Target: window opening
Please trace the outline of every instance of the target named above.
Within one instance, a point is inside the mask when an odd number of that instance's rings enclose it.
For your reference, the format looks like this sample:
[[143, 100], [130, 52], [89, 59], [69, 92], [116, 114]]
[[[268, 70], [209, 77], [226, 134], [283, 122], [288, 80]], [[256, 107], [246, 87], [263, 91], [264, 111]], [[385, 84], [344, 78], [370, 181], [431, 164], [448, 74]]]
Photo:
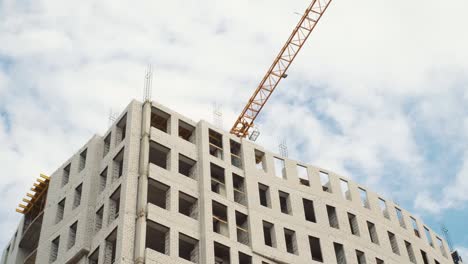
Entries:
[[354, 214], [348, 213], [348, 220], [350, 227], [351, 233], [354, 235], [359, 236], [359, 228], [356, 216]]
[[77, 208], [80, 204], [81, 202], [82, 188], [82, 184], [78, 185], [75, 189], [74, 198], [73, 209]]
[[68, 245], [68, 249], [72, 248], [75, 244], [76, 240], [77, 228], [78, 222], [76, 222], [70, 226], [69, 229]]
[[306, 167], [298, 164], [296, 168], [297, 168], [297, 173], [300, 183], [301, 184], [306, 186], [310, 186], [310, 183], [308, 171]]
[[409, 259], [412, 263], [416, 263], [415, 254], [414, 256], [414, 251], [413, 251], [411, 243], [410, 243], [406, 241], [405, 240], [405, 245], [408, 255]]
[[291, 207], [290, 200], [290, 196], [289, 194], [285, 192], [279, 191], [280, 208], [282, 213], [287, 214], [291, 214]]
[[313, 201], [303, 198], [303, 205], [305, 217], [306, 220], [312, 222], [316, 223], [316, 219], [314, 207]]
[[164, 209], [169, 210], [170, 208], [170, 188], [169, 186], [158, 181], [152, 180], [154, 179], [149, 179], [148, 184], [148, 189], [147, 198], [148, 202]]
[[403, 216], [401, 209], [400, 209], [396, 207], [395, 208], [397, 216], [398, 219], [401, 227], [406, 228], [406, 227]]
[[196, 198], [184, 193], [179, 191], [179, 213], [183, 214], [190, 217], [194, 219], [198, 219], [198, 202]]
[[217, 202], [213, 201], [212, 203], [213, 231], [224, 236], [229, 237], [229, 231], [227, 213], [227, 207]]
[[189, 158], [181, 154], [179, 154], [179, 173], [193, 179], [196, 179], [196, 161]]
[[275, 157], [274, 156], [275, 174], [276, 176], [281, 178], [286, 179], [285, 161], [282, 159]]
[[113, 171], [114, 169], [113, 178], [116, 179], [117, 179], [121, 177], [123, 173], [124, 155], [124, 149], [123, 149], [114, 157], [113, 162]]
[[341, 179], [340, 180], [340, 185], [342, 194], [344, 199], [349, 200], [351, 200], [351, 196], [350, 192], [349, 185], [348, 181]]
[[274, 224], [267, 222], [268, 221], [263, 221], [263, 225], [264, 241], [265, 245], [272, 247], [276, 247], [276, 241], [274, 228]]
[[255, 150], [255, 161], [257, 169], [261, 170], [266, 171], [266, 166], [265, 153], [258, 150]]
[[367, 225], [370, 237], [371, 242], [377, 244], [379, 244], [378, 238], [376, 230], [375, 224], [371, 223], [372, 222], [367, 221]]
[[330, 227], [332, 227], [338, 229], [339, 229], [339, 224], [336, 211], [336, 208], [332, 206], [326, 205], [327, 211], [329, 222]]
[[102, 224], [103, 216], [104, 206], [102, 206], [96, 211], [95, 218], [95, 231], [97, 232], [102, 228]]
[[211, 155], [216, 157], [220, 159], [223, 159], [223, 150], [222, 135], [210, 129], [209, 130], [209, 151]]
[[234, 201], [245, 206], [247, 204], [246, 200], [245, 189], [245, 185], [244, 178], [238, 175], [233, 173], [232, 175], [233, 177], [233, 187], [234, 197]]
[[231, 164], [239, 168], [242, 168], [241, 149], [241, 144], [238, 143], [238, 142], [231, 140], [230, 141], [231, 159]]
[[346, 259], [343, 245], [338, 243], [332, 243], [334, 244], [334, 248], [337, 264], [346, 264]]
[[218, 166], [212, 163], [210, 163], [211, 184], [211, 190], [214, 192], [219, 194], [226, 197], [225, 175], [225, 171], [224, 168]]
[[358, 264], [366, 264], [366, 260], [364, 252], [357, 250], [356, 251], [356, 255]]
[[295, 231], [288, 229], [284, 228], [284, 235], [285, 239], [286, 247], [287, 252], [293, 254], [297, 255], [298, 253], [297, 243], [296, 239], [296, 235]]
[[168, 255], [170, 254], [170, 228], [155, 222], [148, 220], [147, 219], [146, 238], [146, 247], [163, 254]]
[[199, 259], [199, 257], [198, 240], [188, 236], [181, 233], [179, 233], [179, 257], [194, 263], [198, 263]]
[[58, 252], [60, 241], [60, 236], [57, 236], [51, 243], [51, 250], [50, 259], [50, 263], [52, 263], [56, 261], [58, 256]]
[[117, 124], [116, 129], [116, 145], [125, 140], [126, 135], [127, 123], [127, 115], [125, 114], [122, 118]]
[[118, 218], [120, 209], [120, 187], [110, 196], [109, 211], [109, 223], [110, 223], [116, 219]]
[[263, 206], [271, 208], [271, 204], [269, 191], [269, 187], [265, 185], [259, 183], [259, 190], [260, 204]]
[[195, 127], [181, 120], [179, 120], [179, 125], [178, 130], [179, 128], [178, 134], [179, 132], [179, 137], [183, 139], [192, 143], [195, 143]]
[[384, 217], [388, 219], [390, 219], [389, 216], [387, 205], [385, 200], [381, 198], [379, 198], [379, 204], [380, 210], [381, 210]]
[[153, 141], [150, 144], [149, 162], [154, 164], [164, 169], [169, 169], [170, 163], [170, 149], [164, 146]]
[[320, 179], [323, 191], [331, 193], [332, 192], [331, 188], [331, 184], [329, 174], [321, 171], [319, 172], [320, 178]]
[[99, 180], [99, 193], [101, 193], [106, 188], [107, 180], [107, 175], [108, 171], [107, 167], [100, 173]]
[[166, 133], [170, 134], [170, 118], [171, 116], [167, 113], [161, 110], [154, 107], [153, 107], [151, 111], [151, 126], [157, 128], [157, 129]]
[[309, 245], [311, 253], [312, 259], [312, 260], [320, 262], [323, 262], [323, 258], [321, 249], [320, 240], [319, 238], [311, 236], [309, 236]]
[[64, 213], [65, 203], [66, 199], [64, 198], [58, 203], [57, 208], [56, 223], [58, 223], [63, 219]]
[[79, 166], [79, 172], [80, 172], [85, 168], [87, 155], [87, 149], [86, 149], [80, 153]]
[[215, 242], [214, 243], [214, 250], [215, 264], [230, 264], [230, 248], [219, 243]]
[[237, 239], [238, 242], [247, 245], [249, 245], [249, 238], [248, 219], [247, 215], [241, 213], [237, 211], [235, 213], [236, 219]]
[[388, 235], [392, 250], [392, 252], [398, 255], [400, 255], [400, 253], [396, 238], [394, 234], [390, 232], [388, 232]]
[[108, 154], [110, 150], [111, 140], [111, 133], [110, 133], [104, 138], [103, 153], [103, 157], [104, 157]]
[[428, 242], [431, 247], [434, 247], [434, 245], [429, 229], [426, 227], [424, 227], [424, 231], [425, 231], [426, 238]]
[[414, 232], [414, 234], [418, 237], [420, 237], [420, 235], [416, 220], [412, 217], [410, 217], [412, 225]]
[[62, 187], [69, 183], [70, 170], [71, 164], [68, 164], [68, 165], [64, 167], [63, 171], [62, 180]]
[[362, 188], [359, 188], [359, 190], [361, 201], [362, 206], [366, 208], [370, 208], [369, 205], [368, 197], [367, 195], [367, 191]]

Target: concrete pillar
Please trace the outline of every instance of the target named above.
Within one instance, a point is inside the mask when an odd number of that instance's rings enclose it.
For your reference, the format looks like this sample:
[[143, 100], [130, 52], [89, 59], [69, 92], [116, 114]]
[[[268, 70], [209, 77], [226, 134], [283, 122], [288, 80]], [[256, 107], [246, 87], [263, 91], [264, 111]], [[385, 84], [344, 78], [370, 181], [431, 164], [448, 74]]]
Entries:
[[146, 231], [147, 200], [148, 184], [149, 156], [149, 139], [150, 135], [151, 103], [150, 101], [146, 101], [143, 105], [142, 118], [142, 128], [139, 168], [139, 172], [137, 200], [137, 206], [135, 238], [135, 264], [141, 264], [145, 263], [145, 253]]

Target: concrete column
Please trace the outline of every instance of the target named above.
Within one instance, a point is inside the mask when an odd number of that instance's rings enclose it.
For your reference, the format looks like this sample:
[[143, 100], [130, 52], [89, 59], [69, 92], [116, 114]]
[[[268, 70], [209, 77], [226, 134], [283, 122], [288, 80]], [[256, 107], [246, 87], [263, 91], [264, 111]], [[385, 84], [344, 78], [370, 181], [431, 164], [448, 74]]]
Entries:
[[151, 117], [151, 101], [147, 101], [143, 104], [142, 119], [142, 131], [140, 152], [139, 171], [137, 202], [136, 227], [135, 234], [135, 264], [141, 264], [145, 263], [145, 253], [146, 231], [147, 200], [148, 184], [149, 156], [150, 119]]

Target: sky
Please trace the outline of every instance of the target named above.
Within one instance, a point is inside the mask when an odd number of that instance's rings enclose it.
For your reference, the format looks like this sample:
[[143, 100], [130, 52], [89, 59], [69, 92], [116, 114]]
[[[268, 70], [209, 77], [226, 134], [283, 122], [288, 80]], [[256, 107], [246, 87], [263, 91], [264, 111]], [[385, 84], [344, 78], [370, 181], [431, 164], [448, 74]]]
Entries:
[[[6, 0], [0, 0], [0, 165], [2, 169], [0, 185], [0, 249], [5, 247], [21, 216], [15, 209], [39, 173], [50, 174], [94, 134], [101, 134], [107, 130], [110, 111], [121, 112], [132, 99], [142, 100], [145, 66], [153, 65], [154, 75], [152, 96], [154, 100], [196, 120], [213, 121], [213, 103], [222, 104], [223, 128], [229, 129], [300, 18], [296, 13], [302, 13], [309, 4], [307, 0], [225, 0], [116, 1]], [[466, 33], [468, 2], [464, 0], [448, 0], [443, 3], [435, 0], [334, 0], [278, 88], [260, 115], [257, 124], [261, 133], [257, 143], [276, 153], [281, 140], [286, 140], [290, 158], [325, 168], [352, 179], [393, 200], [420, 217], [439, 234], [441, 222], [448, 227], [453, 245], [468, 259], [468, 105], [468, 37]]]

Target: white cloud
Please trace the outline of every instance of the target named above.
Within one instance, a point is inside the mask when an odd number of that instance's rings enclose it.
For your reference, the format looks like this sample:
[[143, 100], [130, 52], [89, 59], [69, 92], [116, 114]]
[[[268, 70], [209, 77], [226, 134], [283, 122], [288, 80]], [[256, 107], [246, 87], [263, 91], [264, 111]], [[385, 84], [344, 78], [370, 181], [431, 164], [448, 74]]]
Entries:
[[[223, 104], [225, 125], [232, 123], [299, 18], [293, 12], [302, 12], [310, 2], [305, 0], [284, 2], [279, 0], [235, 1], [142, 1], [137, 4], [130, 1], [81, 1], [74, 5], [58, 0], [20, 2], [12, 0], [5, 0], [0, 4], [0, 110], [7, 110], [11, 128], [0, 122], [0, 158], [2, 169], [0, 212], [0, 230], [13, 230], [19, 216], [14, 214], [14, 208], [32, 183], [32, 178], [41, 172], [50, 173], [56, 168], [94, 133], [105, 131], [109, 109], [120, 110], [133, 98], [140, 98], [145, 65], [149, 62], [155, 64], [154, 99], [194, 119], [211, 119], [211, 105], [215, 100]], [[416, 199], [416, 206], [436, 213], [448, 209], [438, 202], [445, 200], [452, 205], [467, 202], [467, 163], [446, 182], [445, 175], [431, 174], [429, 182], [427, 173], [433, 162], [426, 159], [427, 151], [418, 140], [419, 130], [427, 131], [434, 139], [456, 148], [457, 140], [466, 140], [460, 127], [467, 116], [464, 106], [468, 103], [467, 80], [464, 74], [468, 69], [468, 35], [463, 33], [468, 20], [464, 12], [468, 7], [468, 2], [461, 0], [454, 0], [449, 4], [440, 6], [440, 1], [409, 1], [357, 0], [353, 1], [334, 1], [290, 70], [289, 77], [282, 83], [261, 115], [261, 143], [274, 150], [280, 139], [286, 137], [293, 157], [341, 173], [388, 195], [410, 201], [415, 196], [414, 191], [424, 189]], [[452, 193], [447, 190], [443, 200], [434, 199], [430, 207], [420, 200], [433, 197], [434, 188], [444, 187], [455, 184], [458, 192]], [[0, 249], [6, 241], [7, 236], [0, 238]], [[1, 64], [4, 57], [9, 64]], [[356, 167], [361, 174], [349, 167]]]

